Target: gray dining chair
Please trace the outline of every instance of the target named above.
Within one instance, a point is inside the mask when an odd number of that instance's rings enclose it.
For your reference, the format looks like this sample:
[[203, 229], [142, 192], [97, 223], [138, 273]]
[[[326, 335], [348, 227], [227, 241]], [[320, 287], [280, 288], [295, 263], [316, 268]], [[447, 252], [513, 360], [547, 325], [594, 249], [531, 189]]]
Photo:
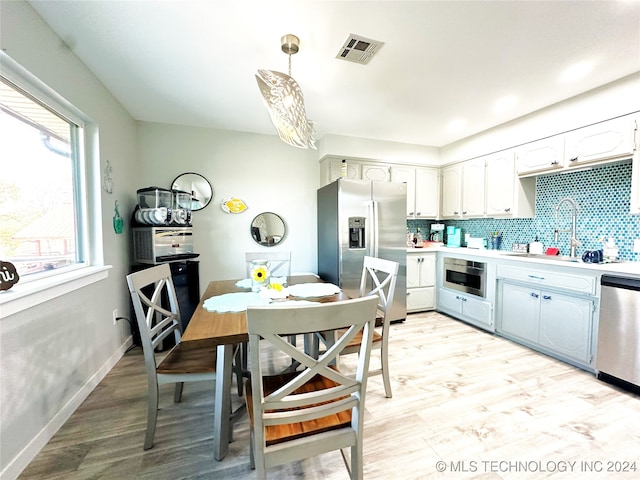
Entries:
[[[256, 469], [258, 479], [265, 479], [267, 468], [340, 449], [351, 479], [361, 479], [363, 475], [363, 421], [369, 361], [378, 302], [373, 296], [355, 299], [326, 303], [314, 302], [307, 304], [281, 303], [247, 309], [247, 322], [249, 337], [249, 357], [251, 376], [246, 382], [246, 402], [250, 418], [251, 438], [250, 456], [252, 468]], [[336, 341], [319, 358], [313, 358], [287, 340], [292, 333], [306, 335], [319, 330], [337, 330], [341, 332]], [[344, 374], [331, 364], [356, 335], [361, 336], [356, 376]], [[300, 366], [298, 370], [277, 374], [271, 373], [271, 361], [260, 354], [263, 349], [279, 352], [284, 356], [293, 358]], [[345, 449], [350, 449], [349, 461]]]
[[[364, 256], [363, 265], [359, 290], [359, 297], [371, 296], [378, 297], [378, 317], [377, 328], [373, 335], [373, 350], [380, 350], [380, 368], [373, 368], [369, 371], [369, 375], [382, 375], [386, 397], [391, 399], [392, 395], [388, 359], [390, 319], [388, 313], [393, 303], [395, 288], [400, 263], [375, 257]], [[313, 336], [311, 349], [316, 355], [320, 348], [320, 344], [329, 345], [332, 339], [319, 331]], [[360, 336], [356, 336], [346, 348], [342, 351], [341, 355], [356, 354], [359, 350]]]
[[[159, 384], [175, 383], [174, 402], [181, 402], [184, 382], [203, 381], [214, 381], [216, 377], [216, 345], [212, 340], [181, 341], [182, 329], [179, 308], [175, 289], [168, 264], [162, 264], [127, 275], [127, 282], [131, 296], [138, 325], [147, 373], [148, 391], [147, 425], [144, 446], [145, 450], [152, 448], [155, 434], [159, 405]], [[158, 363], [155, 351], [165, 338], [174, 335], [175, 345]]]

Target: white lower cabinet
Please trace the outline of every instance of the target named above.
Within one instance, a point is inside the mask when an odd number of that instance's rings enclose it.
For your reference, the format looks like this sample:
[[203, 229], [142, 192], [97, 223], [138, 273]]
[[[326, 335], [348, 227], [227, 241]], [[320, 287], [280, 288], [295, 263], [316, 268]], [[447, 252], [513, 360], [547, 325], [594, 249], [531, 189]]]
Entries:
[[449, 314], [457, 318], [489, 331], [494, 331], [494, 326], [492, 314], [492, 303], [481, 298], [444, 288], [438, 289], [438, 296], [437, 303], [439, 311]]
[[502, 281], [499, 284], [499, 306], [497, 316], [496, 331], [509, 338], [588, 369], [592, 368], [592, 341], [594, 306], [594, 300], [586, 297], [580, 297]]
[[436, 252], [414, 253], [412, 252], [407, 254], [407, 292], [406, 303], [408, 312], [413, 312], [431, 310], [435, 308], [435, 290], [436, 268]]

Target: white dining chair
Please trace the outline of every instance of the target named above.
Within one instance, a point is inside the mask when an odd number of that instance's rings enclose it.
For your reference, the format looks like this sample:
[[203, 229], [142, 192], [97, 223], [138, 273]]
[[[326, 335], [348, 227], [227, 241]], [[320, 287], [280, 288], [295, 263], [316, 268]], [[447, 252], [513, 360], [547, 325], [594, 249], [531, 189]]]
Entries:
[[[138, 325], [147, 373], [148, 395], [147, 423], [144, 450], [150, 449], [153, 445], [158, 413], [159, 397], [159, 384], [175, 383], [174, 402], [180, 402], [182, 398], [183, 382], [202, 381], [214, 381], [216, 377], [216, 344], [211, 340], [181, 341], [182, 329], [179, 308], [175, 289], [168, 264], [162, 264], [127, 275], [127, 282], [131, 296]], [[164, 339], [171, 335], [175, 337], [175, 345], [158, 363], [154, 350]]]
[[291, 251], [276, 251], [274, 252], [246, 252], [245, 257], [247, 278], [250, 278], [251, 274], [251, 262], [258, 260], [267, 260], [270, 264], [269, 270], [271, 276], [291, 276]]
[[[315, 302], [307, 304], [281, 303], [247, 309], [247, 321], [249, 336], [249, 363], [252, 377], [246, 383], [246, 401], [250, 417], [251, 435], [251, 466], [257, 470], [257, 478], [265, 480], [267, 468], [340, 449], [351, 479], [363, 478], [363, 418], [369, 360], [378, 302], [373, 296], [343, 301], [323, 303]], [[289, 334], [309, 334], [319, 330], [337, 330], [341, 332], [335, 343], [316, 359], [288, 342]], [[331, 364], [355, 336], [360, 334], [361, 338], [356, 376], [343, 374]], [[294, 359], [300, 366], [298, 370], [277, 374], [270, 373], [271, 362], [262, 357], [261, 348], [274, 350]], [[344, 451], [350, 447], [350, 461]]]

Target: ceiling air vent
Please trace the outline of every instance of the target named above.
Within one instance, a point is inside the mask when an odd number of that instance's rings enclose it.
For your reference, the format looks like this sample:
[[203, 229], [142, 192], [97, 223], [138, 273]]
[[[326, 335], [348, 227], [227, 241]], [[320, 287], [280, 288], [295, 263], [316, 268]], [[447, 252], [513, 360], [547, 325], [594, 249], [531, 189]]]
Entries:
[[379, 41], [373, 40], [354, 34], [349, 34], [345, 42], [336, 56], [336, 58], [360, 64], [368, 64], [373, 55], [377, 52], [384, 43]]

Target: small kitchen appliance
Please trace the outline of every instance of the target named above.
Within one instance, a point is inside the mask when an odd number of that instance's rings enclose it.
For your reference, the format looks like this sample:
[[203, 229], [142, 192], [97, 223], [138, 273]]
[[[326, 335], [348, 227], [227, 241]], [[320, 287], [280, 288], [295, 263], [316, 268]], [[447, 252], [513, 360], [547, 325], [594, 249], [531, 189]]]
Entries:
[[429, 240], [434, 242], [438, 242], [442, 243], [443, 241], [443, 237], [445, 225], [437, 223], [434, 223], [430, 225], [430, 231]]
[[199, 254], [193, 252], [193, 227], [136, 227], [132, 229], [133, 231], [133, 261], [137, 263], [150, 264], [154, 265], [159, 263], [174, 262], [180, 260], [187, 260], [197, 258]]
[[485, 297], [486, 267], [485, 263], [465, 259], [450, 257], [445, 257], [443, 261], [443, 286], [451, 289], [481, 297]]
[[462, 232], [461, 228], [453, 226], [447, 226], [446, 229], [447, 237], [447, 241], [446, 245], [449, 247], [461, 247], [462, 243]]

